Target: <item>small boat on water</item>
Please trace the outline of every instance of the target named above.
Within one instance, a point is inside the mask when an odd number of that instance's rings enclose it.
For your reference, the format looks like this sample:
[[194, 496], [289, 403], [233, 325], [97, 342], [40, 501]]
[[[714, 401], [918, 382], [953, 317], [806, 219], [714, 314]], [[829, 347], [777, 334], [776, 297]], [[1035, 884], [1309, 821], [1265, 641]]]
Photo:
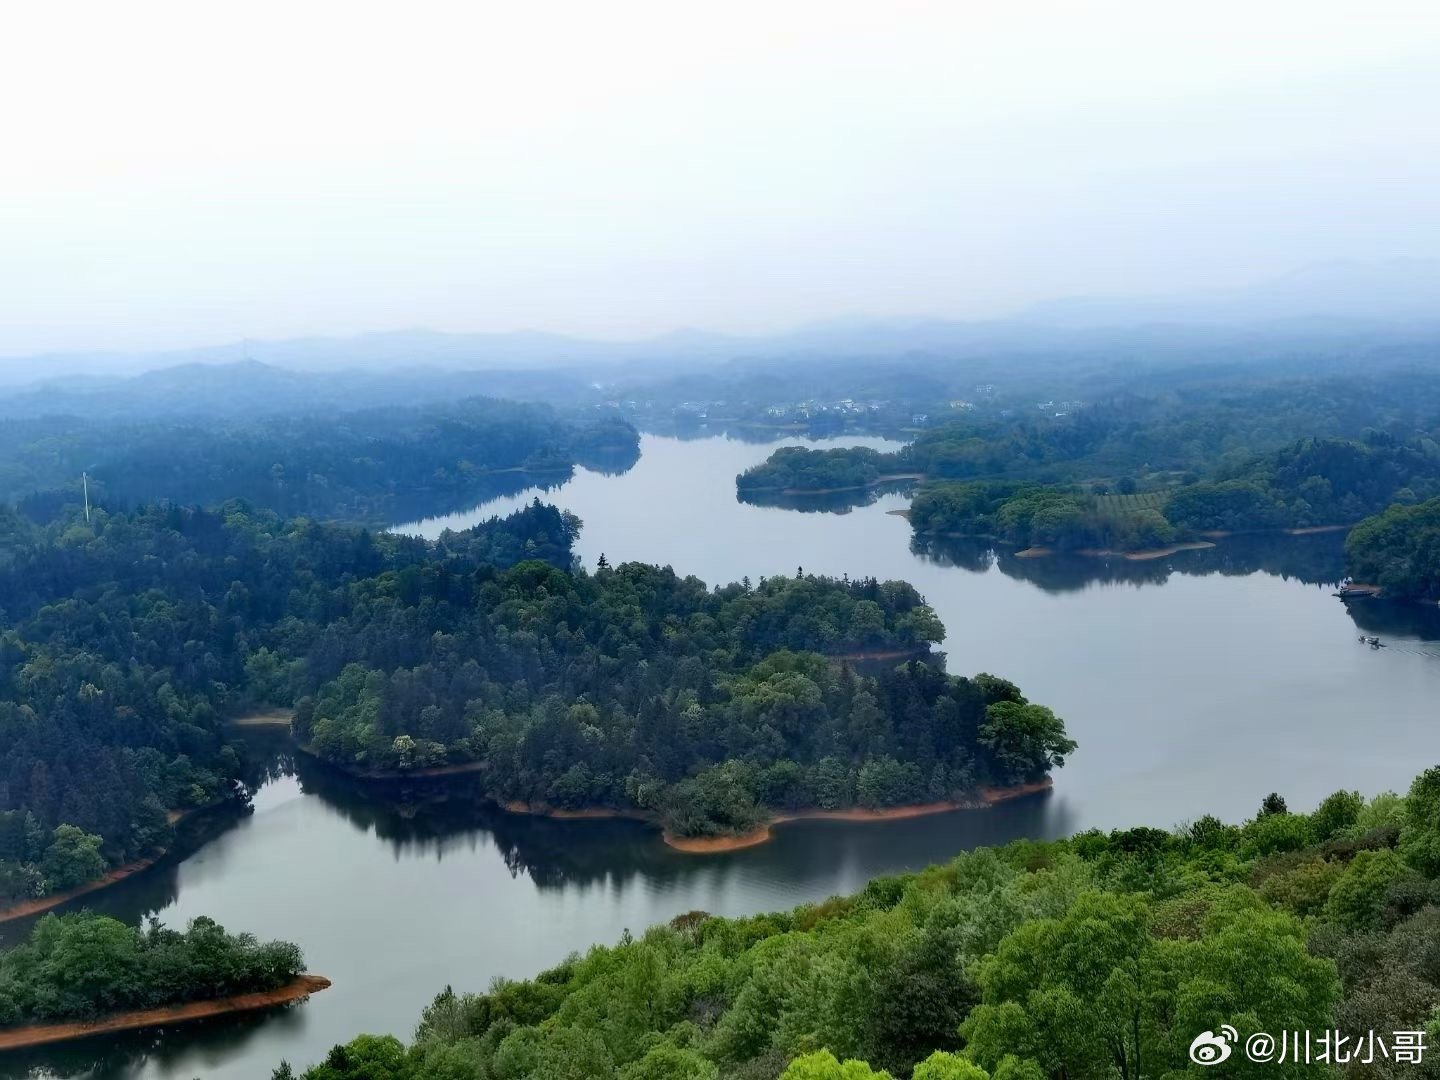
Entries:
[[1372, 598], [1378, 595], [1379, 591], [1377, 587], [1366, 585], [1356, 585], [1347, 583], [1340, 586], [1339, 590], [1331, 594], [1343, 600], [1363, 598]]
[[1369, 645], [1372, 648], [1380, 648], [1385, 647], [1384, 643], [1376, 636], [1369, 636], [1361, 635], [1358, 640], [1362, 643]]

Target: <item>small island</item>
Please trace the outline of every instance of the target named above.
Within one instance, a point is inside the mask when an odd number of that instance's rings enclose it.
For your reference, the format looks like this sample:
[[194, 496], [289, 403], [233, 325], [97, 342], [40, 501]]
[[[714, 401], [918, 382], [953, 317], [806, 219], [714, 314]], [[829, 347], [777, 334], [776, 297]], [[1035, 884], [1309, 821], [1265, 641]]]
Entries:
[[805, 495], [822, 495], [859, 490], [887, 483], [922, 479], [921, 474], [896, 467], [895, 455], [864, 447], [835, 448], [821, 450], [793, 446], [776, 449], [767, 460], [737, 475], [737, 490], [742, 498], [762, 494]]
[[146, 927], [132, 927], [113, 918], [83, 912], [42, 917], [24, 942], [0, 953], [0, 1050], [17, 1049], [126, 1030], [134, 1030], [283, 1005], [300, 1000], [331, 985], [324, 977], [305, 973], [302, 954], [296, 945], [283, 941], [259, 942], [250, 934], [230, 934], [212, 919], [197, 916], [182, 933], [152, 921]]

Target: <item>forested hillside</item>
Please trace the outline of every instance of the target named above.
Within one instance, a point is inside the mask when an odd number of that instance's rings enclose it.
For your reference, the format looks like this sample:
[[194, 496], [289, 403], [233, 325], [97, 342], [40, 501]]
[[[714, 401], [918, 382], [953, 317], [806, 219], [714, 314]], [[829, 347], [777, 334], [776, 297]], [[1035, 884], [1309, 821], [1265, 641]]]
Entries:
[[1219, 472], [1214, 481], [1180, 487], [1166, 500], [1165, 514], [1179, 528], [1199, 530], [1253, 529], [1351, 524], [1396, 502], [1411, 503], [1440, 494], [1440, 445], [1427, 436], [1403, 440], [1372, 431], [1363, 441], [1305, 439], [1245, 466]]
[[757, 492], [807, 491], [811, 492], [853, 489], [875, 483], [894, 460], [894, 455], [862, 447], [816, 450], [803, 447], [780, 447], [764, 462], [747, 470], [736, 477], [737, 488], [741, 495]]
[[1397, 505], [1356, 525], [1347, 538], [1346, 549], [1350, 572], [1357, 581], [1380, 585], [1387, 595], [1400, 598], [1434, 600], [1440, 597], [1440, 499], [1433, 499], [1418, 505]]
[[1396, 502], [1411, 503], [1440, 491], [1440, 445], [1427, 438], [1401, 442], [1373, 432], [1365, 442], [1308, 439], [1217, 474], [1213, 480], [1197, 481], [1189, 477], [1142, 492], [1125, 483], [1125, 492], [1110, 492], [1108, 485], [1042, 484], [1011, 480], [942, 481], [923, 484], [913, 500], [908, 514], [916, 533], [989, 536], [1020, 545], [1134, 550], [1214, 532], [1296, 529], [1349, 525]]
[[9, 512], [1, 513], [0, 633], [0, 899], [18, 899], [70, 888], [169, 842], [167, 811], [205, 804], [228, 794], [243, 765], [222, 724], [225, 714], [262, 700], [288, 664], [303, 665], [307, 649], [331, 614], [341, 612], [353, 581], [385, 574], [401, 594], [428, 576], [464, 574], [539, 558], [567, 567], [578, 522], [540, 504], [434, 542], [294, 520], [231, 503], [215, 511], [157, 508], [35, 526]]
[[1440, 1034], [1440, 965], [1440, 769], [1430, 769], [1403, 797], [1336, 792], [1311, 813], [1290, 813], [1275, 794], [1241, 827], [1207, 817], [1171, 830], [1140, 828], [978, 850], [917, 874], [877, 879], [857, 894], [751, 919], [716, 919], [699, 911], [571, 959], [527, 982], [497, 981], [486, 994], [443, 991], [426, 1011], [409, 1047], [389, 1037], [362, 1036], [302, 1073], [304, 1080], [550, 1080], [559, 1076], [581, 1080], [861, 1080], [884, 1075], [915, 1080], [1049, 1080], [1219, 1075], [1311, 1078], [1339, 1074], [1317, 1061], [1250, 1063], [1237, 1047], [1231, 1070], [1198, 1066], [1187, 1055], [1193, 1038], [1229, 1023], [1245, 1038], [1256, 1032], [1373, 1033], [1387, 1045], [1345, 1075], [1381, 1078], [1434, 1075], [1393, 1052], [1397, 1032]]
[[229, 499], [242, 499], [285, 515], [381, 525], [450, 511], [519, 490], [541, 479], [561, 480], [577, 462], [603, 468], [629, 468], [638, 456], [638, 435], [631, 425], [609, 413], [564, 416], [545, 406], [474, 398], [444, 406], [375, 408], [361, 411], [217, 421], [176, 418], [148, 421], [98, 421], [58, 417], [7, 421], [0, 429], [0, 499], [20, 502], [31, 516], [47, 518], [81, 502], [81, 472], [89, 472], [91, 502], [116, 509], [162, 500], [183, 505], [211, 506]]
[[1068, 487], [1001, 481], [942, 482], [924, 485], [913, 499], [907, 514], [915, 533], [925, 535], [954, 535], [993, 538], [1021, 547], [1052, 547], [1062, 549], [1108, 549], [1133, 550], [1167, 544], [1180, 535], [1158, 508], [1160, 497], [1140, 494], [1102, 496]]
[[1116, 550], [1151, 548], [1209, 533], [1350, 525], [1395, 503], [1412, 503], [1440, 495], [1440, 448], [1433, 414], [1421, 406], [1436, 399], [1435, 381], [1395, 374], [1379, 379], [1297, 380], [1274, 384], [1192, 385], [1165, 396], [1115, 396], [1099, 402], [1053, 402], [1027, 415], [1011, 409], [962, 412], [917, 433], [912, 443], [890, 454], [861, 447], [820, 451], [784, 447], [736, 479], [742, 497], [770, 490], [813, 490], [863, 487], [886, 475], [922, 475], [909, 515], [917, 534], [960, 534], [996, 538], [1020, 546]]
[[537, 502], [522, 512], [432, 541], [298, 520], [232, 503], [213, 511], [160, 507], [33, 526], [11, 514], [7, 564], [0, 568], [0, 610], [11, 628], [0, 641], [0, 881], [12, 899], [69, 888], [167, 842], [167, 811], [209, 802], [228, 793], [242, 766], [222, 719], [242, 707], [296, 705], [295, 735], [313, 752], [347, 768], [370, 771], [475, 763], [494, 797], [564, 807], [600, 806], [657, 813], [678, 834], [744, 831], [777, 809], [891, 804], [963, 797], [980, 786], [1038, 781], [1073, 748], [1059, 720], [1002, 679], [948, 677], [931, 658], [873, 680], [825, 657], [855, 651], [922, 652], [944, 635], [939, 620], [906, 583], [795, 576], [713, 588], [667, 569], [630, 563], [587, 573], [571, 565], [578, 520]]

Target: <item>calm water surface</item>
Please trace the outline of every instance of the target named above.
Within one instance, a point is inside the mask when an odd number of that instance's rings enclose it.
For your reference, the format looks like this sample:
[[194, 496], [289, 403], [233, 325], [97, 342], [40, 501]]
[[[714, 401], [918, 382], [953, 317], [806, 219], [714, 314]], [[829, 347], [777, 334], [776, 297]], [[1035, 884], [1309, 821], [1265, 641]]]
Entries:
[[[1144, 823], [1167, 826], [1211, 811], [1238, 820], [1276, 789], [1301, 809], [1343, 785], [1370, 793], [1399, 787], [1440, 756], [1433, 703], [1440, 684], [1440, 612], [1370, 603], [1344, 606], [1330, 594], [1341, 567], [1338, 536], [1238, 540], [1152, 562], [1019, 559], [960, 542], [913, 550], [901, 494], [887, 494], [844, 513], [806, 513], [737, 502], [733, 476], [779, 445], [646, 436], [639, 465], [620, 477], [581, 470], [561, 488], [489, 502], [471, 512], [404, 527], [428, 535], [514, 509], [538, 493], [584, 519], [580, 556], [667, 563], [711, 582], [806, 571], [909, 579], [924, 593], [946, 623], [949, 670], [1002, 673], [1061, 714], [1081, 746], [1049, 795], [999, 808], [882, 825], [811, 823], [781, 827], [770, 845], [720, 857], [671, 853], [645, 826], [619, 822], [560, 823], [508, 816], [484, 809], [471, 791], [420, 789], [382, 797], [289, 756], [282, 739], [255, 735], [257, 757], [270, 767], [250, 815], [214, 826], [215, 836], [182, 861], [94, 897], [90, 906], [131, 919], [151, 913], [174, 925], [204, 912], [230, 927], [301, 942], [311, 968], [334, 979], [335, 987], [282, 1014], [69, 1047], [0, 1063], [0, 1076], [22, 1076], [33, 1067], [64, 1076], [263, 1080], [280, 1057], [307, 1064], [360, 1030], [408, 1035], [421, 1009], [442, 986], [483, 990], [493, 976], [529, 976], [571, 952], [693, 909], [741, 915], [851, 890], [875, 874], [924, 865], [976, 844]], [[1382, 635], [1389, 647], [1373, 651], [1356, 641], [1360, 631]], [[832, 445], [895, 446], [882, 440], [851, 438]]]

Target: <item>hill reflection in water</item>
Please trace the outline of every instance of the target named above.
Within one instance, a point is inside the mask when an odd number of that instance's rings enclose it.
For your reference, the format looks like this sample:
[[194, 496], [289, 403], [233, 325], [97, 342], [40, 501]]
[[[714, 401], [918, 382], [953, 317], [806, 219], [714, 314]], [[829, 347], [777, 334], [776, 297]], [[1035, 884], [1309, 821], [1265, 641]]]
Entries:
[[979, 572], [996, 569], [1005, 576], [1033, 584], [1050, 593], [1076, 592], [1098, 584], [1164, 585], [1173, 575], [1202, 576], [1215, 574], [1238, 577], [1261, 573], [1314, 585], [1337, 585], [1344, 577], [1344, 532], [1302, 536], [1279, 534], [1236, 535], [1217, 540], [1214, 547], [1182, 551], [1152, 559], [1128, 559], [1122, 556], [1101, 557], [1062, 553], [1033, 558], [1018, 556], [1014, 547], [981, 539], [914, 537], [911, 542], [912, 553], [935, 564]]

